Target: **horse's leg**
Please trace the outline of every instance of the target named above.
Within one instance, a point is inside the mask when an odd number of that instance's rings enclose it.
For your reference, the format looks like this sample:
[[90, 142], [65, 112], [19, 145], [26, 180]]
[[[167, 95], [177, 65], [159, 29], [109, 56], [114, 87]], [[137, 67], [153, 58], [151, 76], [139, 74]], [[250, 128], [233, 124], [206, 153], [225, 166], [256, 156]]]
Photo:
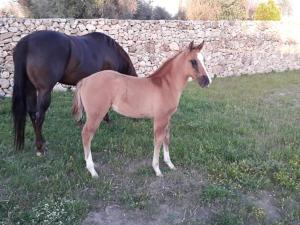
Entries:
[[108, 123], [110, 122], [110, 119], [108, 113], [104, 116], [104, 119], [103, 120]]
[[169, 122], [166, 129], [166, 133], [163, 143], [164, 158], [164, 162], [168, 165], [169, 168], [174, 170], [175, 169], [176, 169], [174, 165], [171, 161], [169, 153], [170, 134], [170, 122]]
[[102, 115], [96, 114], [96, 113], [92, 115], [87, 113], [87, 119], [85, 124], [82, 130], [82, 141], [84, 150], [84, 154], [86, 163], [86, 167], [93, 177], [98, 177], [98, 175], [94, 167], [94, 163], [92, 158], [91, 147], [91, 142], [93, 137], [103, 118], [105, 114], [103, 112]]
[[160, 149], [163, 142], [165, 138], [167, 131], [167, 129], [169, 118], [155, 118], [154, 121], [154, 152], [153, 157], [152, 166], [156, 174], [156, 176], [162, 177], [162, 174], [159, 168], [159, 161]]
[[36, 89], [29, 80], [26, 85], [27, 101], [27, 111], [31, 120], [34, 131], [36, 136], [37, 136], [36, 116], [37, 108], [37, 93]]
[[45, 117], [45, 114], [51, 102], [51, 90], [47, 89], [45, 90], [39, 90], [37, 96], [37, 108], [35, 124], [36, 136], [36, 146], [37, 154], [38, 156], [46, 154], [45, 153], [46, 149], [45, 140], [42, 134], [42, 128]]

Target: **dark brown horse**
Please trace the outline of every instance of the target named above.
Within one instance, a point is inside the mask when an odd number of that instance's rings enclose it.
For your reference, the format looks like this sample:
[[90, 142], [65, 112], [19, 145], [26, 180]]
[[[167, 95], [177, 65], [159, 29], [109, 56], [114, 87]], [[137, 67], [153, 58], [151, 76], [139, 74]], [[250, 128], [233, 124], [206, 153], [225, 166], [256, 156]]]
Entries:
[[14, 81], [12, 103], [12, 109], [14, 125], [14, 141], [16, 149], [23, 149], [24, 141], [24, 132], [26, 121], [26, 115], [29, 114], [34, 130], [36, 138], [35, 142], [38, 155], [44, 154], [46, 149], [45, 140], [42, 134], [42, 128], [46, 111], [51, 103], [51, 93], [53, 88], [57, 82], [69, 85], [76, 85], [79, 80], [101, 70], [111, 69], [127, 75], [137, 76], [135, 69], [128, 55], [120, 45], [114, 40], [105, 34], [96, 32], [81, 36], [69, 36], [62, 33], [51, 31], [37, 31], [21, 39], [16, 46], [13, 53], [14, 69]]

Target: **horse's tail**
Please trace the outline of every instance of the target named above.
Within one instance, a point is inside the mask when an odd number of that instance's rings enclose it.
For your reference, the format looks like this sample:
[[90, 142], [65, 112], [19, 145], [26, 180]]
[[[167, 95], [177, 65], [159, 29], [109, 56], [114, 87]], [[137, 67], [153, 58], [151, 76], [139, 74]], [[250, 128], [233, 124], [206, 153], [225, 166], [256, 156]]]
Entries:
[[26, 122], [27, 107], [26, 106], [26, 83], [27, 79], [26, 67], [27, 47], [27, 43], [23, 38], [17, 45], [13, 50], [14, 72], [14, 80], [12, 100], [12, 110], [14, 129], [14, 145], [17, 150], [24, 148], [24, 133]]
[[82, 82], [83, 81], [79, 81], [76, 86], [76, 89], [74, 94], [72, 110], [72, 114], [76, 121], [80, 123], [83, 113], [83, 109], [84, 109], [82, 104], [80, 90], [81, 92]]

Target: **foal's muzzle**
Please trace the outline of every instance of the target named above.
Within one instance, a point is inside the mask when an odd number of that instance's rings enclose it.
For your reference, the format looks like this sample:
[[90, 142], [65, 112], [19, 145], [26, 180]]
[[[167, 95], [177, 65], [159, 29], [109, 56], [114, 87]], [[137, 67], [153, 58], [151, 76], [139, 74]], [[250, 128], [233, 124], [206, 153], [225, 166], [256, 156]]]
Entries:
[[197, 78], [198, 84], [202, 87], [208, 87], [208, 86], [211, 82], [210, 78], [206, 75], [202, 76], [201, 76]]

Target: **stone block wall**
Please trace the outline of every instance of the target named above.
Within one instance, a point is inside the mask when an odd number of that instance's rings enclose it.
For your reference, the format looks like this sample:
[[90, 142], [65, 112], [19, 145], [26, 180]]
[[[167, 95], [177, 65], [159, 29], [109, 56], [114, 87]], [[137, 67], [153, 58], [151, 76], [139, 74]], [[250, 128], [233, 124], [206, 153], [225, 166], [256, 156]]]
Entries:
[[300, 22], [270, 22], [248, 21], [149, 21], [123, 20], [95, 19], [83, 20], [85, 19], [32, 19], [0, 18], [0, 96], [10, 96], [12, 91], [13, 79], [13, 73], [12, 50], [18, 41], [24, 36], [36, 30], [53, 30], [62, 32], [73, 35], [80, 35], [95, 31], [106, 33], [118, 41], [123, 48], [128, 52], [140, 76], [147, 76], [161, 65], [166, 59], [174, 54], [179, 50], [187, 46], [189, 42], [193, 40], [198, 43], [205, 39], [206, 44], [203, 50], [206, 60], [206, 65], [210, 73], [216, 76], [226, 77], [227, 76], [237, 76], [243, 74], [265, 73], [276, 71], [296, 70], [300, 69]]

